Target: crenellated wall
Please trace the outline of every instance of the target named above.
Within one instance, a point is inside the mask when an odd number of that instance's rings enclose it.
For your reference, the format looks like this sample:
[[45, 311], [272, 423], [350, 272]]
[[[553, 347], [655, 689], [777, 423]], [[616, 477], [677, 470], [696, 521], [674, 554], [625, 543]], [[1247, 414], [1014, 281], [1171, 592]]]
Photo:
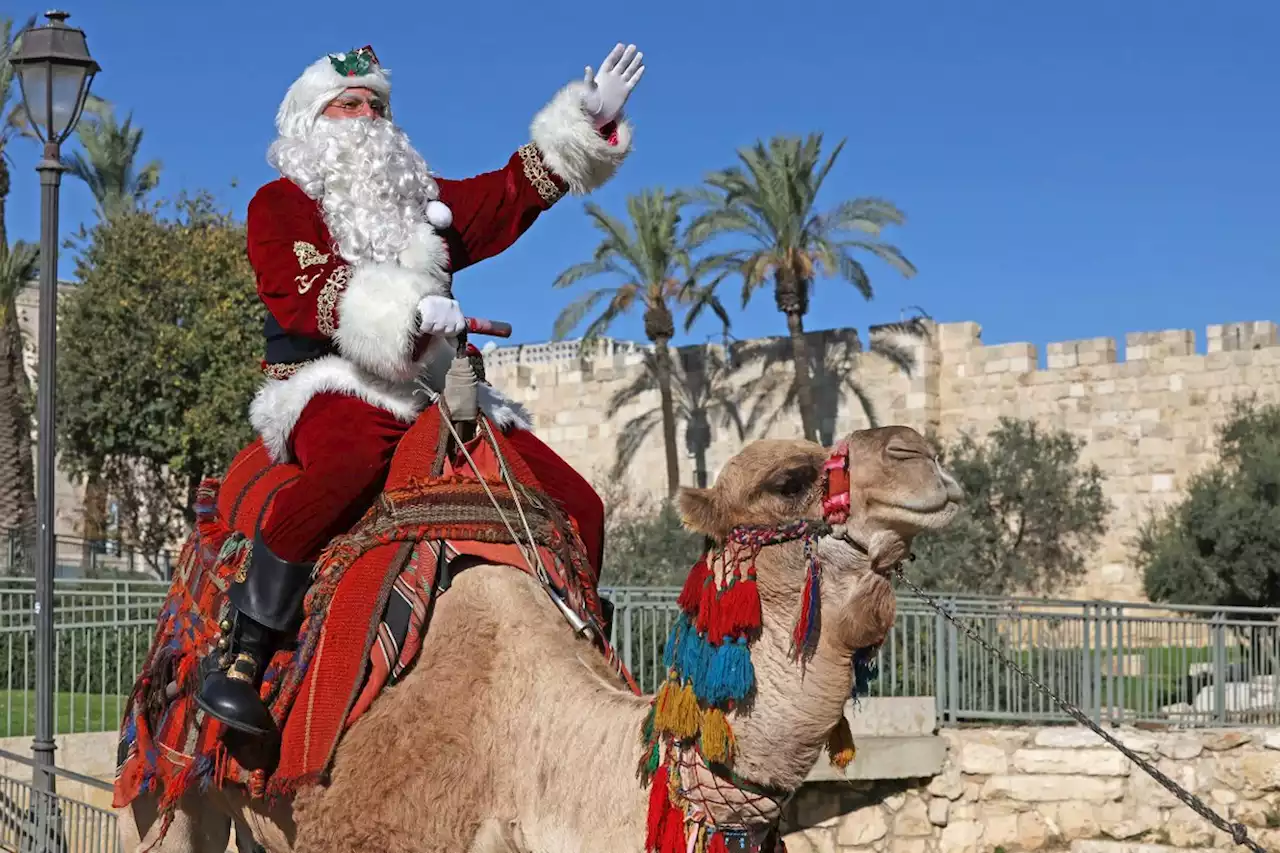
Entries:
[[[915, 355], [916, 368], [909, 377], [880, 355], [867, 352], [855, 329], [817, 331], [827, 355], [816, 389], [824, 440], [870, 425], [852, 388], [857, 383], [882, 424], [902, 423], [949, 438], [965, 429], [983, 435], [1003, 416], [1032, 418], [1046, 426], [1062, 426], [1086, 441], [1083, 459], [1097, 463], [1106, 475], [1106, 493], [1113, 506], [1109, 533], [1093, 558], [1088, 578], [1072, 594], [1087, 597], [1141, 599], [1141, 582], [1133, 568], [1128, 543], [1147, 510], [1176, 500], [1190, 477], [1214, 458], [1215, 431], [1233, 399], [1255, 391], [1262, 400], [1280, 399], [1280, 336], [1276, 322], [1263, 321], [1207, 326], [1202, 354], [1193, 330], [1130, 332], [1122, 343], [1110, 337], [1048, 343], [1043, 360], [1036, 346], [1026, 343], [983, 345], [979, 323], [965, 322], [930, 325], [929, 341], [896, 341]], [[648, 345], [605, 339], [580, 352], [577, 341], [507, 347], [485, 346], [488, 379], [531, 409], [538, 434], [609, 495], [660, 497], [666, 491], [657, 390], [643, 390], [608, 416], [610, 398], [644, 377]], [[784, 386], [789, 372], [784, 339], [746, 342], [733, 350], [773, 346], [785, 357], [752, 361], [725, 379], [712, 377], [709, 383], [711, 442], [704, 459], [709, 478], [747, 441], [760, 437], [794, 437], [800, 434], [799, 418], [778, 393], [763, 407], [755, 397], [762, 381]], [[79, 487], [58, 477], [58, 531], [72, 533], [79, 527]], [[34, 288], [19, 296], [19, 317], [31, 348], [27, 366], [34, 371], [34, 330], [39, 307]], [[620, 443], [629, 440], [638, 421], [649, 426], [621, 478], [609, 475]], [[683, 417], [679, 432], [682, 483], [695, 483], [695, 459], [685, 451]], [[744, 435], [724, 413], [736, 405]], [[884, 330], [871, 329], [873, 341]]]
[[[1129, 333], [1122, 346], [1112, 337], [1049, 343], [1042, 368], [1038, 348], [1025, 342], [984, 346], [977, 322], [950, 323], [933, 326], [929, 342], [913, 346], [918, 369], [907, 377], [878, 355], [860, 351], [854, 330], [828, 330], [828, 376], [819, 389], [828, 436], [869, 425], [847, 384], [836, 397], [836, 388], [853, 376], [868, 394], [882, 424], [902, 423], [949, 438], [965, 429], [983, 435], [1003, 416], [1031, 418], [1047, 426], [1063, 427], [1085, 440], [1084, 461], [1097, 463], [1106, 475], [1106, 493], [1113, 506], [1109, 533], [1093, 558], [1090, 576], [1073, 593], [1085, 597], [1141, 599], [1141, 581], [1131, 564], [1129, 541], [1149, 509], [1175, 501], [1191, 476], [1214, 458], [1215, 431], [1233, 399], [1255, 391], [1263, 401], [1280, 398], [1280, 348], [1276, 324], [1269, 321], [1208, 326], [1204, 354], [1197, 354], [1196, 334], [1190, 329]], [[655, 422], [619, 485], [611, 483], [608, 471], [627, 422], [659, 407], [656, 390], [640, 394], [613, 418], [605, 416], [608, 398], [643, 374], [646, 346], [605, 340], [581, 355], [573, 342], [487, 349], [489, 379], [529, 407], [542, 437], [602, 487], [660, 496], [665, 480], [660, 431]], [[706, 458], [710, 476], [743, 445], [735, 429], [720, 422], [712, 412], [712, 446]], [[798, 436], [799, 418], [788, 409], [770, 423], [761, 418], [745, 437]], [[743, 370], [725, 385], [724, 396], [749, 404], [747, 389], [761, 374], [758, 366]], [[686, 484], [694, 481], [694, 460], [682, 453], [682, 475]]]

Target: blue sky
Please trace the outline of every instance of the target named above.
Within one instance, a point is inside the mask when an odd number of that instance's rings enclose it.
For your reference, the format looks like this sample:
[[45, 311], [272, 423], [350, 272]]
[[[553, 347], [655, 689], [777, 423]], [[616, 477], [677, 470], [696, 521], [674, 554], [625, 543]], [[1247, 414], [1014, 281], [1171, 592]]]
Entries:
[[[427, 3], [384, 0], [373, 14], [332, 0], [174, 4], [148, 0], [66, 4], [104, 68], [93, 88], [146, 128], [144, 154], [164, 161], [161, 193], [207, 188], [240, 217], [254, 188], [274, 177], [264, 159], [277, 103], [291, 79], [320, 54], [371, 43], [394, 74], [396, 115], [437, 172], [458, 177], [499, 167], [526, 136], [530, 117], [558, 87], [598, 62], [617, 40], [636, 42], [645, 53], [647, 71], [628, 108], [638, 128], [634, 155], [596, 201], [621, 213], [626, 195], [646, 187], [688, 185], [735, 160], [735, 148], [777, 133], [825, 132], [828, 144], [849, 141], [825, 187], [826, 204], [857, 195], [882, 195], [904, 208], [909, 222], [887, 234], [921, 270], [911, 281], [872, 263], [877, 297], [868, 304], [841, 281], [821, 281], [809, 324], [815, 328], [884, 322], [917, 304], [941, 321], [977, 320], [987, 343], [1018, 341], [1045, 342], [1168, 328], [1195, 329], [1201, 350], [1206, 323], [1280, 318], [1280, 51], [1280, 4], [1270, 0], [1083, 0], [1073, 3], [918, 0], [781, 3], [645, 0], [641, 2]], [[458, 275], [454, 287], [468, 313], [512, 321], [518, 342], [547, 339], [553, 319], [571, 296], [548, 285], [561, 268], [587, 257], [596, 242], [577, 199], [565, 199], [507, 253]], [[9, 216], [14, 238], [38, 238], [36, 148], [18, 142]], [[734, 320], [737, 336], [780, 333], [784, 326], [767, 293]], [[64, 234], [93, 215], [85, 187], [68, 180], [61, 205]], [[614, 327], [617, 337], [640, 337], [639, 316]], [[684, 340], [700, 340], [717, 331], [708, 323]]]

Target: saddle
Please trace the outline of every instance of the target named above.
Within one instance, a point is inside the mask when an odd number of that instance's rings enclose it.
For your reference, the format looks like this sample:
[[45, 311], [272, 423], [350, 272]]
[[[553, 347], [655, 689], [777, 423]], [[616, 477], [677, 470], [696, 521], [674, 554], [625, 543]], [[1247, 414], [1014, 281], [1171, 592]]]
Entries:
[[197, 706], [193, 698], [203, 661], [214, 652], [228, 605], [226, 591], [249, 559], [258, 522], [277, 490], [299, 474], [296, 465], [274, 463], [257, 439], [241, 451], [221, 478], [207, 480], [198, 488], [193, 529], [184, 543], [146, 660], [129, 697], [119, 736], [113, 806], [122, 808], [143, 792], [159, 794], [161, 811], [169, 815], [190, 786], [241, 785], [254, 798], [275, 798], [325, 780], [342, 734], [370, 707], [384, 687], [404, 677], [416, 662], [436, 598], [458, 572], [478, 562], [506, 565], [532, 574], [574, 629], [588, 636], [624, 683], [638, 695], [637, 685], [608, 642], [608, 620], [583, 543], [570, 519], [542, 488], [513, 445], [480, 414], [473, 437], [459, 444], [443, 404], [429, 406], [401, 440], [383, 492], [351, 530], [330, 542], [317, 561], [296, 641], [278, 650], [263, 673], [261, 693], [281, 733], [267, 751], [238, 751], [234, 736]]

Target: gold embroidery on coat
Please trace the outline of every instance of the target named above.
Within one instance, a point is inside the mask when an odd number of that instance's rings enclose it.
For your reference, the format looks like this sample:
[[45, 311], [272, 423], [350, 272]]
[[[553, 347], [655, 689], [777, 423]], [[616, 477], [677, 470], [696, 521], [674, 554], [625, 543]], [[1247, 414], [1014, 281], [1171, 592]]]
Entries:
[[302, 269], [315, 265], [320, 265], [328, 262], [330, 255], [321, 253], [314, 245], [303, 241], [296, 241], [293, 246], [295, 254]]
[[313, 275], [309, 276], [305, 274], [300, 274], [294, 278], [298, 283], [298, 294], [305, 294], [310, 290], [313, 285], [321, 276], [324, 272], [318, 272]]
[[334, 269], [319, 292], [317, 298], [317, 324], [319, 332], [332, 338], [336, 331], [336, 309], [338, 297], [352, 277], [352, 271], [350, 266], [344, 265]]
[[542, 161], [541, 155], [534, 143], [530, 142], [519, 147], [518, 152], [521, 158], [523, 166], [523, 173], [537, 191], [542, 199], [549, 205], [556, 203], [565, 193], [552, 178], [550, 172]]

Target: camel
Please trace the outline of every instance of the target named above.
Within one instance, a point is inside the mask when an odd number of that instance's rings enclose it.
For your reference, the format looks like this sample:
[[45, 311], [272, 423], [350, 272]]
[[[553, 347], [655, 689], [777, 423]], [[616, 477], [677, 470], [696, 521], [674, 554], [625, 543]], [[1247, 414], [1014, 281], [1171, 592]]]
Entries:
[[[589, 642], [575, 634], [529, 574], [500, 565], [478, 565], [460, 573], [439, 601], [418, 661], [404, 680], [385, 691], [342, 738], [329, 781], [270, 808], [230, 788], [190, 794], [164, 838], [153, 849], [160, 853], [216, 853], [225, 849], [232, 826], [248, 827], [266, 851], [382, 853], [590, 853], [645, 850], [651, 791], [637, 775], [649, 747], [640, 737], [654, 698], [626, 690]], [[736, 742], [732, 770], [738, 780], [774, 793], [750, 815], [730, 804], [713, 819], [776, 823], [781, 801], [802, 784], [842, 716], [853, 687], [855, 650], [878, 646], [893, 626], [896, 604], [890, 573], [907, 557], [914, 535], [946, 526], [956, 513], [963, 492], [919, 433], [905, 426], [854, 431], [848, 438], [848, 520], [823, 534], [814, 547], [822, 572], [814, 643], [806, 657], [792, 655], [793, 629], [807, 577], [806, 543], [797, 539], [761, 547], [755, 559], [761, 625], [750, 647], [756, 682], [753, 697], [727, 715]], [[720, 543], [744, 525], [772, 528], [799, 519], [824, 519], [824, 467], [832, 451], [800, 440], [757, 440], [730, 459], [709, 489], [683, 488], [677, 498], [684, 524]], [[119, 814], [125, 851], [144, 851], [156, 838], [155, 802], [143, 796]]]

